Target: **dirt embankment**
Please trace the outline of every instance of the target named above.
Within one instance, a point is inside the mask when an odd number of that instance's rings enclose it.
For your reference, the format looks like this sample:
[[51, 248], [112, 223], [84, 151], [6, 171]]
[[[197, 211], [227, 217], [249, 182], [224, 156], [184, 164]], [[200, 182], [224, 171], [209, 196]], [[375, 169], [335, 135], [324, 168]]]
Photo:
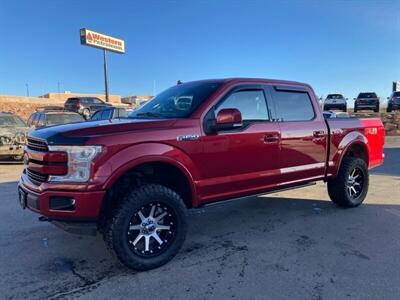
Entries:
[[22, 119], [27, 120], [32, 113], [35, 112], [38, 107], [49, 106], [63, 106], [65, 101], [60, 101], [58, 100], [41, 98], [31, 97], [4, 96], [0, 96], [0, 112], [11, 112], [21, 117]]

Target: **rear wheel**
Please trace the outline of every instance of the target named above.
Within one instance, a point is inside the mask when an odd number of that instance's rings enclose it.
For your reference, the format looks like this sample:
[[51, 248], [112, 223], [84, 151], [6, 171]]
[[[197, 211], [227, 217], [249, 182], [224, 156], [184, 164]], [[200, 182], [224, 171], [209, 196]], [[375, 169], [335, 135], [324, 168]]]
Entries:
[[158, 267], [166, 263], [176, 255], [184, 242], [187, 230], [186, 209], [180, 196], [172, 190], [164, 186], [155, 184], [147, 184], [127, 193], [123, 201], [112, 213], [106, 222], [105, 228], [103, 232], [104, 239], [107, 245], [123, 264], [130, 268], [138, 270], [146, 270]]
[[364, 200], [368, 192], [369, 178], [367, 163], [363, 160], [358, 158], [348, 156], [344, 158], [340, 167], [338, 175], [335, 179], [328, 181], [328, 193], [332, 201], [339, 206], [344, 207], [355, 207], [361, 204]]

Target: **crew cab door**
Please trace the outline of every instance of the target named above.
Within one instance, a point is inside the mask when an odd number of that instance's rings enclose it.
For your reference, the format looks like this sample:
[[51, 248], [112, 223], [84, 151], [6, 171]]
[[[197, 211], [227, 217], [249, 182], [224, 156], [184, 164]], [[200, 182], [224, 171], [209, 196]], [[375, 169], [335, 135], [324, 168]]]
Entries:
[[327, 156], [328, 131], [326, 123], [321, 113], [313, 93], [311, 89], [307, 89], [301, 86], [270, 86], [270, 90], [274, 104], [276, 113], [276, 119], [279, 125], [281, 134], [281, 158], [280, 162], [281, 184], [287, 184], [310, 180], [318, 179], [324, 176]]
[[278, 181], [279, 173], [279, 125], [271, 121], [268, 108], [269, 102], [267, 95], [263, 86], [257, 85], [238, 86], [226, 94], [208, 113], [216, 116], [221, 109], [230, 109], [235, 108], [241, 112], [243, 125], [238, 128], [218, 131], [206, 134], [202, 138], [204, 150], [199, 157], [198, 164], [202, 178], [198, 184], [201, 201], [206, 202], [254, 193]]

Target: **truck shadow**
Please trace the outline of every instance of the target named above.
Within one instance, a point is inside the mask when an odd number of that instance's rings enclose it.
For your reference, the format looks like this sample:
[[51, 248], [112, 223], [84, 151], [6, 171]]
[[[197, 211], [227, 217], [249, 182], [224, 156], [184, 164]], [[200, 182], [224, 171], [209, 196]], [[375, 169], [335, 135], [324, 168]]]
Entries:
[[[246, 264], [265, 264], [277, 270], [286, 270], [288, 266], [276, 264], [277, 252], [281, 262], [292, 255], [312, 256], [314, 250], [323, 247], [332, 246], [338, 261], [345, 255], [351, 255], [369, 262], [369, 254], [360, 251], [357, 244], [348, 237], [359, 232], [368, 232], [370, 238], [379, 235], [380, 244], [390, 245], [396, 243], [398, 236], [379, 234], [382, 230], [386, 231], [396, 227], [384, 218], [400, 216], [400, 206], [365, 204], [355, 209], [342, 209], [335, 206], [330, 201], [294, 198], [268, 197], [262, 196], [247, 198], [223, 204], [191, 210], [189, 214], [189, 229], [187, 239], [180, 253], [168, 264], [155, 270], [140, 274], [141, 278], [160, 276], [166, 280], [171, 277], [171, 271], [175, 274], [191, 274], [198, 278], [203, 276], [207, 277], [210, 269], [222, 279], [233, 271], [238, 272], [240, 280], [245, 280]], [[101, 236], [90, 237], [67, 234], [47, 223], [36, 222], [37, 215], [19, 209], [17, 201], [12, 201], [6, 209], [16, 210], [11, 221], [2, 223], [0, 230], [3, 234], [0, 246], [4, 251], [0, 261], [4, 273], [13, 275], [2, 277], [9, 289], [7, 296], [45, 298], [62, 295], [81, 296], [94, 290], [113, 277], [129, 277], [140, 275], [123, 267], [106, 250]], [[22, 278], [33, 278], [27, 285]], [[5, 184], [10, 188], [15, 182]], [[12, 254], [16, 252], [21, 254], [17, 257]], [[175, 278], [178, 282], [186, 278]], [[24, 289], [17, 288], [24, 285]]]

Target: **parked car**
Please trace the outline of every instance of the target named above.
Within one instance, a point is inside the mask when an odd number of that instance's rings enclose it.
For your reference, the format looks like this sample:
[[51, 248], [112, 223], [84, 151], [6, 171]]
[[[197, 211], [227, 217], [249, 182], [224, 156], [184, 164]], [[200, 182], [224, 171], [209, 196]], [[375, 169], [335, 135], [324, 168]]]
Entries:
[[183, 83], [172, 87], [161, 93], [139, 109], [131, 112], [128, 118], [113, 122], [95, 121], [38, 130], [30, 133], [27, 146], [28, 164], [19, 181], [19, 200], [22, 205], [43, 216], [40, 220], [47, 220], [71, 232], [93, 234], [99, 230], [113, 253], [128, 267], [140, 270], [152, 269], [168, 262], [180, 249], [185, 239], [188, 219], [187, 210], [218, 201], [309, 185], [317, 181], [327, 181], [328, 194], [334, 203], [343, 207], [355, 207], [361, 204], [367, 195], [370, 169], [383, 163], [384, 128], [381, 119], [335, 118], [325, 120], [313, 90], [308, 84], [286, 81], [240, 78], [235, 79], [206, 80]]
[[104, 102], [98, 98], [94, 97], [75, 97], [71, 98], [68, 98], [65, 103], [64, 106], [65, 110], [76, 112], [80, 114], [86, 118], [84, 119], [90, 119], [91, 115], [98, 110], [107, 107], [112, 106], [111, 104]]
[[354, 112], [356, 112], [363, 109], [371, 109], [375, 112], [379, 112], [380, 104], [380, 100], [376, 93], [372, 92], [361, 92], [363, 93], [359, 93], [358, 97], [353, 99], [355, 100], [354, 105]]
[[64, 111], [63, 108], [47, 107], [42, 107], [44, 108], [39, 108], [37, 112], [33, 113], [29, 118], [27, 122], [28, 126], [32, 129], [38, 129], [46, 126], [50, 126], [64, 124], [72, 123], [81, 122], [85, 121], [84, 117], [77, 113], [68, 111]]
[[400, 108], [400, 91], [394, 91], [391, 96], [387, 98], [388, 100], [387, 108], [387, 112], [391, 112], [394, 110], [399, 110]]
[[26, 143], [26, 137], [28, 130], [28, 128], [24, 121], [18, 116], [11, 113], [5, 112], [0, 112], [0, 158], [11, 158], [15, 160], [22, 160], [24, 151], [24, 147]]
[[93, 121], [114, 119], [125, 118], [127, 117], [129, 112], [130, 111], [125, 108], [117, 107], [110, 107], [108, 108], [104, 108], [97, 111], [92, 115], [91, 120]]
[[347, 110], [347, 100], [349, 99], [345, 98], [342, 94], [329, 94], [326, 98], [324, 102], [323, 110], [327, 110], [326, 111], [334, 109], [338, 109], [343, 111], [344, 112], [348, 111]]

